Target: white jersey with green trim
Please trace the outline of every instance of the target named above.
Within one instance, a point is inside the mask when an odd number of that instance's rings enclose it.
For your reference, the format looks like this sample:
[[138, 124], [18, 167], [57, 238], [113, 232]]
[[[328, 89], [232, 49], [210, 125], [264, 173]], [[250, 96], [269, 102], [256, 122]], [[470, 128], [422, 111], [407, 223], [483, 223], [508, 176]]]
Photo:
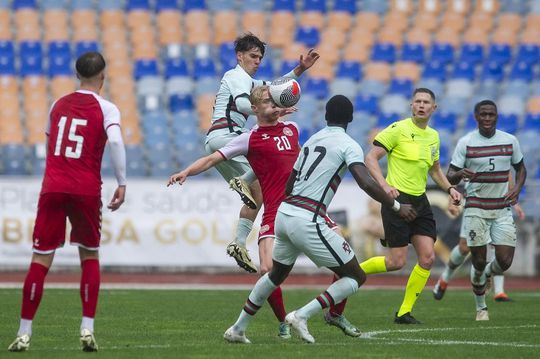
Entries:
[[326, 210], [334, 196], [346, 170], [351, 164], [364, 162], [364, 154], [362, 148], [347, 134], [343, 128], [335, 126], [328, 126], [311, 136], [301, 149], [300, 154], [293, 168], [297, 171], [297, 175], [292, 192], [280, 206], [279, 211], [288, 215], [306, 218], [321, 223], [325, 223]]

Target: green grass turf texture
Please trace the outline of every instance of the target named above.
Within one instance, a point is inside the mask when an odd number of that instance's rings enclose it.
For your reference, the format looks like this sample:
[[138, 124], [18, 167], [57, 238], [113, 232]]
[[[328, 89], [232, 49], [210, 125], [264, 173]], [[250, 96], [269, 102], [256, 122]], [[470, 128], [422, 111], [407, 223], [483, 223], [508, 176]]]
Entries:
[[[245, 290], [101, 290], [95, 327], [96, 338], [100, 348], [99, 353], [84, 353], [80, 351], [78, 341], [81, 308], [78, 289], [47, 289], [35, 320], [30, 351], [23, 354], [6, 352], [7, 347], [14, 338], [18, 327], [21, 295], [21, 289], [0, 289], [0, 358], [77, 358], [81, 357], [126, 358], [308, 358], [454, 358], [466, 357], [489, 358], [537, 358], [540, 351], [540, 312], [538, 308], [540, 293], [531, 291], [512, 291], [513, 303], [495, 303], [490, 294], [487, 299], [491, 321], [476, 323], [474, 301], [470, 290], [449, 290], [442, 301], [435, 301], [427, 288], [418, 299], [413, 315], [426, 324], [411, 326], [393, 324], [393, 317], [401, 302], [403, 290], [362, 289], [349, 300], [345, 315], [365, 333], [373, 332], [371, 338], [349, 338], [338, 329], [325, 324], [321, 315], [314, 316], [309, 322], [310, 331], [317, 341], [314, 345], [304, 344], [293, 331], [293, 339], [284, 340], [277, 337], [278, 324], [267, 303], [253, 319], [247, 333], [252, 345], [229, 344], [222, 339], [223, 333], [236, 319], [249, 292]], [[318, 290], [284, 289], [284, 297], [287, 310], [296, 309], [319, 294]]]

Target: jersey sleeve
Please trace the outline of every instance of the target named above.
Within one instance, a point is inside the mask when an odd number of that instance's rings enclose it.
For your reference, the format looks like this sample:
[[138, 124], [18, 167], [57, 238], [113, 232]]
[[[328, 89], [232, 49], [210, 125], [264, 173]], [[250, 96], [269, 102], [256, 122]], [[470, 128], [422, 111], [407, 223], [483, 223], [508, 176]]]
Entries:
[[110, 102], [103, 99], [99, 99], [100, 104], [103, 112], [104, 120], [104, 126], [105, 132], [111, 126], [115, 125], [120, 126], [121, 117], [120, 112], [117, 106]]
[[435, 135], [437, 140], [436, 141], [436, 149], [434, 157], [434, 162], [440, 160], [440, 139], [439, 135], [437, 131], [435, 131]]
[[513, 143], [512, 141], [513, 150], [512, 159], [511, 157], [512, 164], [517, 164], [522, 161], [524, 156], [523, 155], [519, 142], [515, 136], [513, 136]]
[[355, 163], [364, 163], [364, 153], [361, 147], [358, 143], [353, 140], [349, 138], [345, 143], [343, 154], [345, 163], [349, 166]]
[[247, 132], [240, 135], [232, 140], [226, 145], [218, 150], [225, 159], [228, 160], [241, 155], [247, 155], [249, 148], [249, 140], [252, 132]]
[[466, 150], [466, 142], [463, 138], [458, 141], [458, 142], [452, 156], [451, 162], [450, 164], [456, 167], [461, 168], [465, 168]]
[[376, 135], [375, 140], [374, 138], [374, 143], [377, 142], [381, 144], [386, 150], [388, 152], [392, 151], [393, 148], [397, 146], [400, 132], [401, 132], [400, 127], [398, 123], [394, 123], [389, 126]]

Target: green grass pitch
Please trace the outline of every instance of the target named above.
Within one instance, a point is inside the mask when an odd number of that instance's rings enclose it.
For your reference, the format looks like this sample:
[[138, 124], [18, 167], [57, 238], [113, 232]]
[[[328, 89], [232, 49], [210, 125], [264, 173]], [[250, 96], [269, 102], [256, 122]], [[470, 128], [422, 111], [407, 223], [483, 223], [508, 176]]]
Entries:
[[[93, 356], [107, 358], [273, 358], [454, 358], [468, 357], [489, 358], [537, 358], [540, 351], [540, 312], [538, 308], [540, 293], [531, 291], [512, 291], [513, 303], [494, 303], [490, 295], [487, 299], [491, 321], [487, 322], [475, 322], [475, 309], [471, 291], [450, 289], [443, 301], [436, 302], [427, 288], [417, 302], [413, 315], [426, 324], [414, 326], [394, 325], [392, 319], [402, 299], [402, 290], [362, 289], [349, 300], [345, 315], [366, 334], [361, 338], [346, 337], [339, 329], [325, 325], [321, 314], [309, 320], [309, 327], [316, 340], [314, 345], [303, 344], [296, 335], [290, 341], [277, 338], [277, 323], [267, 303], [252, 321], [247, 334], [253, 345], [228, 344], [222, 339], [223, 333], [236, 319], [248, 294], [247, 290], [214, 291], [202, 290], [102, 290], [96, 320], [96, 338], [101, 350], [94, 354], [80, 352], [78, 345], [78, 333], [81, 312], [78, 289], [46, 289], [38, 314], [35, 318], [30, 352], [22, 354], [6, 352], [7, 347], [14, 338], [18, 327], [21, 289], [0, 289], [0, 358], [73, 358]], [[285, 288], [284, 293], [287, 310], [295, 309], [316, 296], [321, 291], [290, 289]]]

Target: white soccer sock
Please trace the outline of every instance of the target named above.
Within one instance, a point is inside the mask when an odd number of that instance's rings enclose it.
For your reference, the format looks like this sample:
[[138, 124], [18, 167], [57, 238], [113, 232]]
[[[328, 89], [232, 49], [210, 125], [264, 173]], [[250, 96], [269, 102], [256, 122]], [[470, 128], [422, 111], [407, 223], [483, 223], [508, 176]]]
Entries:
[[253, 171], [254, 170], [249, 170], [240, 177], [242, 180], [249, 184], [250, 184], [256, 180], [257, 178]]
[[84, 317], [83, 315], [81, 323], [80, 330], [86, 329], [90, 330], [93, 334], [94, 330], [94, 318]]
[[497, 295], [503, 293], [504, 293], [504, 275], [494, 275], [493, 278], [493, 282], [494, 294]]
[[488, 263], [485, 269], [485, 272], [487, 276], [503, 275], [504, 271], [499, 264], [496, 259], [494, 259], [489, 263]]
[[253, 221], [250, 220], [245, 218], [240, 218], [237, 225], [237, 233], [235, 242], [239, 245], [246, 248], [246, 244], [247, 238], [251, 231], [253, 226]]
[[457, 245], [451, 250], [449, 261], [446, 266], [441, 276], [442, 280], [446, 282], [449, 282], [455, 272], [463, 263], [468, 256], [461, 253], [459, 249], [459, 245]]
[[20, 326], [18, 331], [17, 336], [27, 335], [31, 336], [32, 334], [32, 320], [22, 319], [21, 317], [20, 322]]
[[[270, 295], [277, 287], [269, 278], [268, 272], [257, 281], [257, 282], [248, 297], [248, 301], [245, 305], [238, 318], [234, 325], [239, 331], [245, 332], [249, 323], [250, 319], [254, 316], [245, 311], [247, 306], [249, 311], [255, 312], [261, 307]], [[250, 307], [249, 302], [253, 303], [257, 308]]]
[[[343, 277], [338, 280], [331, 285], [326, 291], [332, 298], [335, 303], [339, 303], [344, 299], [355, 293], [359, 287], [357, 281], [351, 278], [347, 277]], [[323, 309], [322, 308], [320, 302], [318, 299], [320, 297], [324, 297], [324, 293], [322, 295], [316, 298], [301, 308], [296, 311], [296, 315], [301, 318], [308, 319], [313, 315]]]
[[[472, 285], [481, 287], [486, 285], [486, 278], [485, 271], [477, 271], [473, 265], [471, 267], [471, 274], [470, 276]], [[475, 299], [476, 307], [476, 311], [483, 309], [487, 307], [485, 300], [485, 293], [481, 295], [478, 295], [473, 291]]]

